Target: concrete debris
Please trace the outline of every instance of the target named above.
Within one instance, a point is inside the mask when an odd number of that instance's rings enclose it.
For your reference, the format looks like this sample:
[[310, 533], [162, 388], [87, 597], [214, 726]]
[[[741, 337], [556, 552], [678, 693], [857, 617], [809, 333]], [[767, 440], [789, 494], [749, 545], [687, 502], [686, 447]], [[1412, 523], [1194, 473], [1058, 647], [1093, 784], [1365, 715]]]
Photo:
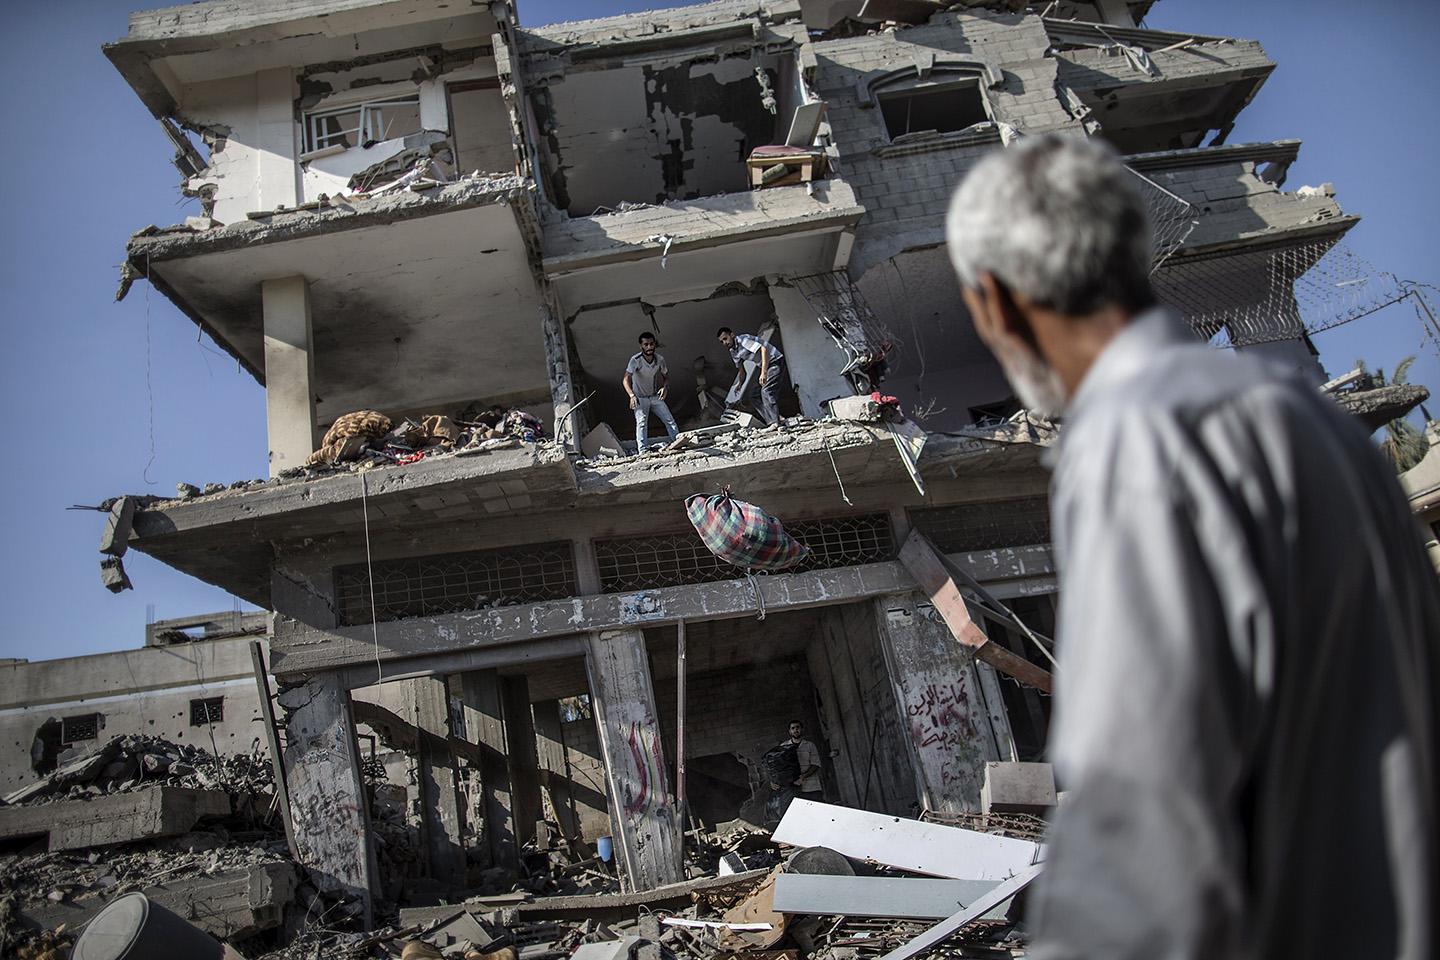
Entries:
[[68, 751], [59, 755], [59, 766], [44, 778], [2, 797], [5, 805], [28, 804], [90, 798], [158, 786], [165, 786], [199, 790], [221, 790], [233, 793], [258, 794], [272, 790], [273, 776], [271, 761], [258, 750], [250, 754], [232, 754], [217, 758], [194, 746], [176, 744], [158, 737], [122, 736], [110, 740], [88, 752]]

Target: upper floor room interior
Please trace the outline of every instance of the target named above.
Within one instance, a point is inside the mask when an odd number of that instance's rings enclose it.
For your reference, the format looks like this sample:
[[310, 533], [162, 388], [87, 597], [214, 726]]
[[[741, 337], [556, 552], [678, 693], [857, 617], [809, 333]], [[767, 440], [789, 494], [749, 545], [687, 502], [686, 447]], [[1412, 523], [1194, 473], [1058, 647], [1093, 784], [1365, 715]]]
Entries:
[[[847, 274], [886, 317], [902, 318], [917, 361], [928, 342], [947, 346], [918, 364], [932, 383], [965, 383], [965, 394], [933, 398], [916, 386], [906, 408], [947, 408], [926, 426], [943, 430], [1012, 413], [1007, 388], [955, 309], [938, 234], [945, 189], [1009, 127], [1031, 132], [1065, 128], [1110, 138], [1122, 151], [1191, 149], [1226, 127], [1273, 67], [1256, 43], [1144, 30], [1147, 0], [950, 5], [920, 0], [725, 1], [545, 27], [521, 27], [506, 0], [269, 0], [243, 5], [213, 1], [133, 14], [129, 35], [105, 50], [173, 140], [186, 191], [202, 205], [190, 228], [132, 241], [130, 261], [263, 382], [268, 364], [265, 283], [303, 275], [314, 429], [356, 409], [375, 408], [397, 417], [495, 402], [547, 417], [557, 357], [567, 352], [579, 396], [599, 394], [575, 423], [603, 421], [631, 435], [618, 377], [639, 330], [656, 327], [691, 413], [703, 420], [703, 391], [731, 375], [714, 327], [773, 331], [794, 376], [784, 410], [817, 417], [825, 400], [851, 389], [839, 371], [852, 358], [836, 347], [792, 281]], [[551, 343], [538, 318], [552, 302], [568, 343]], [[926, 210], [899, 191], [938, 179]]]
[[[133, 13], [127, 35], [103, 49], [173, 141], [184, 194], [197, 200], [205, 220], [233, 224], [252, 212], [300, 207], [326, 198], [374, 190], [407, 175], [445, 182], [474, 174], [533, 178], [543, 214], [582, 217], [631, 205], [680, 201], [838, 175], [833, 131], [813, 85], [816, 44], [919, 24], [949, 5], [931, 0], [781, 0], [760, 4], [729, 0], [543, 27], [520, 27], [510, 0], [267, 0], [244, 4], [205, 2]], [[1126, 89], [1156, 77], [1129, 67], [1148, 50], [1185, 57], [1164, 34], [1136, 30], [1154, 0], [1058, 0], [1048, 3], [980, 5], [974, 13], [1074, 24], [1034, 50], [984, 50], [965, 42], [933, 45], [940, 61], [964, 51], [1000, 70], [1000, 61], [1046, 56], [1075, 60], [1065, 69], [1078, 104], [1104, 118], [1124, 150], [1149, 150], [1191, 146], [1209, 130], [1223, 128], [1253, 92], [1200, 81], [1200, 73], [1223, 73], [1224, 63], [1188, 63], [1183, 84], [1159, 84], [1138, 99]], [[998, 108], [983, 79], [942, 65], [933, 77], [920, 67], [913, 83], [889, 83], [874, 102], [886, 141], [1019, 119]], [[1156, 137], [1141, 134], [1162, 106], [1205, 115]], [[773, 170], [783, 149], [815, 155], [812, 163]]]

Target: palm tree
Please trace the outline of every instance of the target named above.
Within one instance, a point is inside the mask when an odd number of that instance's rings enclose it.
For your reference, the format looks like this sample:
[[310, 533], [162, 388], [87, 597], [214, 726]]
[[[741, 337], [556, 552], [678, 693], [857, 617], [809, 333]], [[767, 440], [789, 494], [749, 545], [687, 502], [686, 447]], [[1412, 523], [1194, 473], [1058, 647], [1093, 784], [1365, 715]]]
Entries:
[[[1398, 418], [1388, 422], [1384, 427], [1385, 437], [1380, 443], [1380, 450], [1393, 465], [1397, 473], [1403, 473], [1418, 464], [1428, 454], [1429, 444], [1424, 434], [1405, 418]], [[1388, 381], [1381, 369], [1372, 374], [1376, 387], [1404, 385], [1408, 382], [1408, 372], [1415, 359], [1413, 355], [1400, 360]], [[1357, 361], [1356, 366], [1363, 373], [1369, 373], [1363, 360]]]

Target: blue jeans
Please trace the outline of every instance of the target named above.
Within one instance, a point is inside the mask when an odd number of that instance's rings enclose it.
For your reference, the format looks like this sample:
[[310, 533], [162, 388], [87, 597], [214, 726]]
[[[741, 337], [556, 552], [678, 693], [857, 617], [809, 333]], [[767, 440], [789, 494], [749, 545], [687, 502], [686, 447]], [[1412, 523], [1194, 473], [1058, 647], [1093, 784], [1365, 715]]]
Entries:
[[779, 422], [779, 392], [783, 378], [783, 360], [769, 364], [765, 379], [758, 384], [759, 400], [759, 410], [762, 418], [768, 426]]
[[636, 396], [635, 416], [637, 452], [645, 450], [648, 445], [648, 422], [652, 411], [665, 426], [669, 438], [673, 440], [678, 434], [678, 427], [664, 399], [657, 397], [646, 397]]

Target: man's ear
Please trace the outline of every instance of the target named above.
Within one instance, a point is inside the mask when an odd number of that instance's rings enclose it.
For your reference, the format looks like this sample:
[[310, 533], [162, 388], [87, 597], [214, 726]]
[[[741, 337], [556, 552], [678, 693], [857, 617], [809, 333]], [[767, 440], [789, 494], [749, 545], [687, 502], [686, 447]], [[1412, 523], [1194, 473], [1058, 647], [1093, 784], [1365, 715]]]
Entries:
[[1034, 352], [1039, 353], [1038, 342], [1025, 310], [1021, 306], [1014, 294], [1005, 283], [987, 271], [979, 274], [977, 281], [988, 312], [987, 321], [993, 330], [1021, 341]]

